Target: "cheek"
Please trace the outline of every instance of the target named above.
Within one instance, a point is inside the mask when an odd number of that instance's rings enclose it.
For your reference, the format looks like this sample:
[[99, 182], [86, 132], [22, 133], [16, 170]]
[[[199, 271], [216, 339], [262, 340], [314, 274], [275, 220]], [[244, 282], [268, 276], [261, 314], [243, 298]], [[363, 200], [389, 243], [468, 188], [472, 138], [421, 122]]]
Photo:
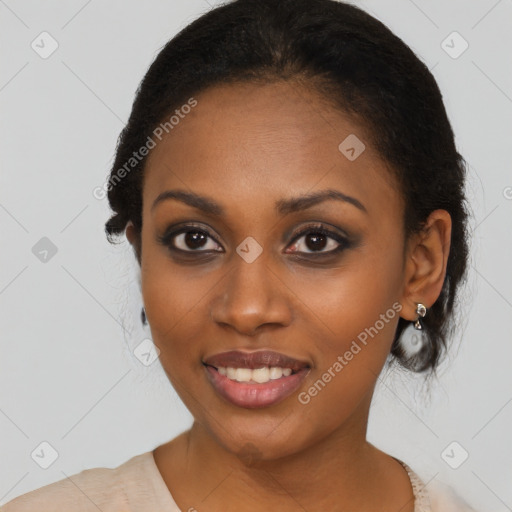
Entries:
[[398, 323], [397, 305], [402, 283], [402, 267], [401, 250], [397, 243], [396, 248], [391, 248], [386, 251], [364, 250], [352, 254], [340, 268], [328, 273], [321, 274], [317, 272], [301, 282], [297, 279], [295, 286], [301, 289], [300, 295], [307, 306], [316, 314], [317, 320], [332, 337], [341, 340], [339, 344], [330, 344], [336, 349], [342, 349], [347, 340], [355, 339], [359, 333], [372, 326], [388, 311], [385, 326], [379, 321], [378, 326], [384, 339], [391, 338], [394, 331], [393, 323]]
[[191, 269], [187, 271], [175, 264], [162, 248], [155, 245], [148, 244], [144, 247], [143, 262], [141, 269], [142, 291], [147, 316], [154, 342], [161, 351], [161, 358], [163, 363], [167, 360], [176, 361], [186, 356], [194, 344], [188, 343], [189, 338], [199, 331], [201, 324], [204, 324], [204, 303], [210, 287], [199, 277], [195, 276], [195, 271]]
[[[312, 340], [316, 329], [316, 346], [312, 349], [316, 367], [310, 376], [303, 395], [297, 398], [309, 410], [321, 415], [328, 408], [329, 412], [325, 419], [326, 424], [334, 424], [350, 414], [365, 396], [370, 393], [390, 351], [401, 308], [398, 301], [401, 282], [401, 248], [397, 243], [395, 248], [383, 251], [381, 255], [363, 251], [356, 258], [357, 262], [337, 271], [336, 275], [307, 281], [307, 304], [309, 309], [315, 312], [315, 320], [310, 313], [302, 327]], [[338, 404], [333, 410], [327, 405], [332, 403]], [[316, 328], [311, 328], [314, 321]]]

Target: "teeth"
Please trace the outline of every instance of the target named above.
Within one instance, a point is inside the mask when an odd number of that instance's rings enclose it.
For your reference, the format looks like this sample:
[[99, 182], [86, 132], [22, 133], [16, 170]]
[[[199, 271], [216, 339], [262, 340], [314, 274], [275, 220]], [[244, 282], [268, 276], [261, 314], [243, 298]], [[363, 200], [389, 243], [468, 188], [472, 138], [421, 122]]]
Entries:
[[230, 379], [240, 382], [248, 382], [252, 381], [258, 383], [265, 383], [285, 376], [286, 378], [292, 374], [292, 368], [270, 367], [264, 367], [256, 369], [225, 367], [218, 367], [217, 369], [220, 374], [226, 376]]
[[235, 379], [239, 382], [248, 382], [251, 380], [252, 374], [252, 370], [247, 368], [237, 368], [235, 371]]
[[263, 368], [252, 370], [252, 376], [251, 376], [253, 380], [259, 383], [264, 383], [269, 381], [270, 379], [270, 369], [267, 367], [263, 367]]

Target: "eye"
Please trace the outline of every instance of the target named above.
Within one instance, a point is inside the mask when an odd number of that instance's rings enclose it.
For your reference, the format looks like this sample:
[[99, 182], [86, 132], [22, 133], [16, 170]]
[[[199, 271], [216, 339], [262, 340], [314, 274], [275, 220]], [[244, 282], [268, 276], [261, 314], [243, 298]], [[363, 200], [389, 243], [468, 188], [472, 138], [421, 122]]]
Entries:
[[[293, 252], [314, 255], [322, 255], [335, 254], [349, 247], [349, 242], [348, 237], [326, 228], [321, 224], [315, 224], [303, 228], [299, 233], [295, 234], [291, 247]], [[164, 235], [157, 237], [158, 241], [163, 245], [170, 248], [172, 251], [184, 253], [200, 253], [223, 252], [218, 243], [208, 230], [201, 226], [197, 227], [194, 225], [190, 224], [165, 233]]]
[[[159, 242], [173, 250], [189, 253], [198, 252], [224, 252], [214, 248], [218, 245], [215, 241], [214, 237], [203, 227], [200, 228], [193, 225], [188, 225], [181, 228], [165, 233], [163, 236], [157, 237]], [[215, 243], [208, 244], [209, 238], [210, 241]]]
[[329, 230], [319, 223], [305, 228], [295, 235], [292, 249], [297, 252], [308, 254], [318, 254], [320, 255], [337, 253], [349, 246], [348, 238], [336, 232]]

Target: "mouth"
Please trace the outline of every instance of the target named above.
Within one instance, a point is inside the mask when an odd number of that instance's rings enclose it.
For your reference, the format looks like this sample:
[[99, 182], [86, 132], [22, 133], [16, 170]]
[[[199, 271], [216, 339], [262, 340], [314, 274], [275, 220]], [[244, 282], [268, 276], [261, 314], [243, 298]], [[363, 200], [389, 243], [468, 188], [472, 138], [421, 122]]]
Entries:
[[298, 389], [304, 379], [311, 369], [310, 364], [273, 351], [246, 352], [236, 351], [229, 351], [207, 358], [203, 363], [206, 370], [208, 379], [217, 393], [233, 405], [246, 408], [259, 408], [277, 404], [289, 396]]

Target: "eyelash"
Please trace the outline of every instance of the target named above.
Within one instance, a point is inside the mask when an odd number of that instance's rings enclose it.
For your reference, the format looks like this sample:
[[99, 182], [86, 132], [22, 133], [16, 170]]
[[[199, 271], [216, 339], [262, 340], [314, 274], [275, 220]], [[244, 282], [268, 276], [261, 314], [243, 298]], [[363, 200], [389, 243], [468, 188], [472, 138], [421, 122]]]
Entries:
[[[319, 251], [307, 252], [300, 251], [298, 254], [315, 258], [335, 255], [350, 247], [350, 243], [348, 238], [326, 228], [321, 224], [307, 225], [297, 233], [294, 234], [292, 241], [289, 245], [294, 245], [297, 241], [305, 235], [312, 234], [322, 235], [332, 239], [340, 245], [337, 248], [323, 252]], [[175, 247], [172, 243], [173, 239], [177, 236], [188, 232], [204, 234], [220, 245], [213, 235], [208, 230], [201, 226], [190, 224], [172, 231], [164, 233], [163, 235], [156, 237], [159, 243], [167, 247], [172, 251], [187, 255], [200, 253], [223, 252], [215, 250], [185, 250]]]

